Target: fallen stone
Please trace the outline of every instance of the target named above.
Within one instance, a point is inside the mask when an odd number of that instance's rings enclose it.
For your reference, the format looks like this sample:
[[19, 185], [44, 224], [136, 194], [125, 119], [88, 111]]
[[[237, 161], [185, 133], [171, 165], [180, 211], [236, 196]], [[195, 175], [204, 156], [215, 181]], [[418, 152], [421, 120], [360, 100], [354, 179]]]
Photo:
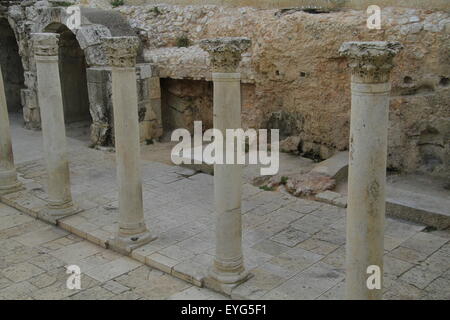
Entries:
[[337, 181], [340, 181], [346, 179], [348, 172], [348, 166], [349, 156], [348, 151], [344, 151], [336, 154], [326, 160], [319, 163], [313, 168], [312, 172], [319, 173], [326, 175], [333, 178]]
[[287, 138], [280, 142], [280, 151], [288, 153], [298, 151], [301, 140], [299, 136], [291, 136]]
[[296, 196], [307, 195], [312, 195], [328, 190], [335, 188], [336, 183], [335, 179], [331, 178], [330, 176], [315, 172], [309, 172], [311, 173], [302, 174], [289, 178], [286, 184], [286, 189], [291, 193]]

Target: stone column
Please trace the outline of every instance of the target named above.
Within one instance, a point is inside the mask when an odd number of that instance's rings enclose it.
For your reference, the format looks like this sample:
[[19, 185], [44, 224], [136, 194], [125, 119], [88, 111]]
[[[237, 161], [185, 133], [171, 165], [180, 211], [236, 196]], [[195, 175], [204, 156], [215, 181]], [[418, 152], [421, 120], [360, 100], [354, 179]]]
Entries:
[[114, 113], [114, 121], [116, 156], [119, 191], [119, 227], [117, 235], [111, 244], [115, 250], [128, 252], [141, 245], [148, 243], [153, 239], [146, 227], [144, 219], [141, 176], [140, 167], [140, 156], [138, 108], [136, 77], [136, 58], [139, 42], [137, 37], [110, 37], [104, 39], [104, 45], [108, 61], [112, 68], [112, 101]]
[[[242, 247], [241, 202], [242, 170], [242, 165], [232, 164], [214, 164], [214, 196], [216, 216], [216, 253], [210, 277], [219, 284], [236, 284], [246, 280], [248, 274], [244, 267]], [[209, 52], [213, 71], [212, 76], [214, 84], [214, 128], [220, 130], [224, 137], [224, 147], [226, 144], [225, 133], [226, 129], [232, 129], [241, 128], [241, 115], [240, 74], [236, 71], [241, 59], [241, 54], [249, 48], [251, 43], [248, 38], [220, 38], [203, 40], [201, 44], [202, 49]]]
[[21, 189], [21, 183], [17, 179], [17, 175], [14, 164], [12, 144], [11, 142], [10, 127], [5, 93], [2, 72], [0, 67], [0, 195], [17, 191]]
[[[346, 299], [382, 299], [384, 236], [386, 162], [387, 160], [387, 142], [390, 84], [390, 72], [393, 67], [393, 59], [402, 47], [399, 42], [347, 42], [340, 47], [340, 55], [348, 58], [352, 73], [351, 86], [352, 99], [351, 106], [350, 140], [348, 186], [347, 227], [346, 258]], [[368, 281], [373, 285], [378, 281], [374, 278], [378, 274], [381, 288], [369, 288]], [[379, 273], [370, 269], [369, 266], [375, 266], [375, 270], [379, 268]]]
[[37, 79], [38, 95], [41, 117], [41, 121], [44, 149], [46, 157], [48, 180], [48, 196], [47, 209], [42, 214], [42, 218], [54, 222], [58, 219], [81, 211], [73, 204], [71, 195], [69, 166], [67, 156], [63, 104], [58, 61], [58, 49], [59, 35], [54, 33], [36, 33], [32, 35], [37, 73]]

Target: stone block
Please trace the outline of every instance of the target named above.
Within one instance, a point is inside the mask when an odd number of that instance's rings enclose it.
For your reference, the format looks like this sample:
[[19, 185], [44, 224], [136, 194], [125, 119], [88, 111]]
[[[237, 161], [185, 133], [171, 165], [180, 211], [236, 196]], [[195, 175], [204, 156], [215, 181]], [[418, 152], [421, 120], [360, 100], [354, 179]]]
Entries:
[[176, 265], [172, 269], [172, 275], [178, 278], [186, 281], [196, 286], [201, 287], [203, 286], [203, 281], [207, 274], [207, 268], [203, 265], [195, 261], [195, 259], [191, 259], [193, 260], [184, 261]]
[[69, 233], [53, 226], [48, 226], [41, 229], [33, 232], [27, 233], [19, 237], [15, 238], [15, 240], [27, 246], [39, 246], [39, 245], [59, 238], [64, 237]]
[[85, 50], [88, 46], [98, 45], [102, 43], [102, 38], [111, 36], [111, 33], [108, 28], [102, 25], [98, 24], [92, 24], [90, 25], [82, 26], [82, 28], [78, 29], [76, 33], [76, 36], [81, 49]]
[[142, 64], [138, 63], [136, 66], [137, 70], [138, 70], [139, 76], [140, 79], [144, 79], [155, 78], [159, 80], [159, 76], [158, 71], [156, 65], [151, 64], [147, 63]]
[[172, 268], [180, 262], [174, 259], [165, 256], [158, 253], [154, 253], [146, 257], [146, 264], [152, 267], [162, 271], [169, 274], [172, 272]]
[[105, 264], [100, 265], [96, 267], [90, 268], [84, 271], [87, 275], [98, 281], [103, 282], [110, 280], [119, 276], [127, 273], [141, 266], [141, 263], [127, 257], [123, 257], [116, 259]]

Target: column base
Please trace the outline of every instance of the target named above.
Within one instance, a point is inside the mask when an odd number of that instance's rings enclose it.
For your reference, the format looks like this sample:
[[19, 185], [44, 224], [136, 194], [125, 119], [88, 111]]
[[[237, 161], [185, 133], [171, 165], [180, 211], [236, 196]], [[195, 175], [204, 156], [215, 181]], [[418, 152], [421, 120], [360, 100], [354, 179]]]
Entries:
[[217, 280], [219, 282], [226, 284], [233, 284], [240, 283], [244, 281], [248, 278], [249, 273], [248, 272], [243, 266], [239, 267], [234, 270], [227, 270], [229, 271], [220, 270], [215, 264], [210, 270], [210, 277]]
[[21, 182], [17, 181], [15, 184], [7, 186], [0, 186], [0, 195], [3, 195], [17, 192], [25, 189]]
[[245, 269], [236, 273], [224, 272], [218, 271], [215, 267], [211, 267], [209, 271], [209, 276], [204, 279], [205, 286], [215, 291], [224, 293], [228, 295], [231, 295], [232, 290], [244, 282], [248, 280], [254, 276]]
[[15, 169], [11, 170], [5, 171], [0, 171], [0, 194], [2, 195], [16, 192], [24, 189], [22, 183], [17, 180], [17, 174]]
[[47, 204], [46, 208], [38, 213], [38, 217], [43, 220], [53, 224], [57, 224], [58, 220], [63, 218], [69, 216], [76, 214], [84, 210], [75, 205], [71, 201], [62, 205]]
[[130, 254], [133, 250], [150, 242], [156, 239], [156, 237], [152, 236], [149, 231], [145, 231], [145, 232], [137, 234], [131, 235], [122, 235], [118, 234], [112, 239], [108, 241], [108, 247], [113, 250], [123, 254]]

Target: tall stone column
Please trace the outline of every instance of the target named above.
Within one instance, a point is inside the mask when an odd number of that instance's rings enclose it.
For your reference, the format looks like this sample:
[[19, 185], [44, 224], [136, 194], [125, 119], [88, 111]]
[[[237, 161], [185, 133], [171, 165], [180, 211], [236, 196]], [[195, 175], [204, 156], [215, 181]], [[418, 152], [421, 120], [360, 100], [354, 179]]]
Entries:
[[14, 164], [12, 144], [11, 142], [10, 127], [5, 93], [2, 72], [0, 67], [0, 195], [17, 191], [21, 189], [21, 183], [17, 179], [17, 175]]
[[112, 68], [112, 100], [114, 112], [114, 121], [116, 156], [119, 191], [119, 227], [117, 235], [111, 244], [115, 250], [128, 252], [141, 245], [148, 243], [153, 239], [147, 228], [144, 220], [142, 187], [140, 167], [140, 154], [137, 87], [136, 82], [136, 58], [139, 42], [137, 37], [110, 37], [104, 39], [104, 45], [108, 61]]
[[[399, 42], [347, 42], [340, 47], [340, 54], [348, 58], [352, 74], [351, 83], [351, 91], [352, 95], [351, 108], [350, 141], [348, 184], [347, 228], [346, 257], [346, 299], [368, 299], [373, 300], [382, 298], [384, 237], [385, 201], [385, 185], [386, 175], [389, 98], [391, 87], [389, 80], [394, 57], [402, 47]], [[375, 287], [378, 281], [380, 288]]]
[[59, 71], [58, 58], [58, 49], [59, 35], [54, 33], [34, 33], [32, 36], [37, 72], [37, 78], [38, 96], [40, 108], [43, 140], [46, 159], [48, 179], [48, 195], [47, 210], [42, 214], [42, 218], [54, 222], [58, 219], [81, 211], [73, 204], [71, 195], [69, 166], [67, 157], [65, 127], [62, 95]]
[[[242, 166], [237, 164], [214, 164], [214, 196], [216, 216], [216, 252], [211, 274], [211, 278], [221, 284], [235, 284], [246, 280], [248, 274], [245, 269], [243, 260], [242, 243], [241, 204]], [[201, 48], [209, 53], [213, 70], [212, 77], [214, 85], [214, 120], [214, 128], [220, 130], [224, 137], [224, 147], [226, 144], [226, 129], [234, 129], [241, 128], [241, 114], [240, 73], [236, 72], [238, 66], [241, 59], [241, 54], [249, 48], [251, 44], [250, 40], [246, 38], [219, 38], [217, 39], [206, 39], [201, 42]]]

